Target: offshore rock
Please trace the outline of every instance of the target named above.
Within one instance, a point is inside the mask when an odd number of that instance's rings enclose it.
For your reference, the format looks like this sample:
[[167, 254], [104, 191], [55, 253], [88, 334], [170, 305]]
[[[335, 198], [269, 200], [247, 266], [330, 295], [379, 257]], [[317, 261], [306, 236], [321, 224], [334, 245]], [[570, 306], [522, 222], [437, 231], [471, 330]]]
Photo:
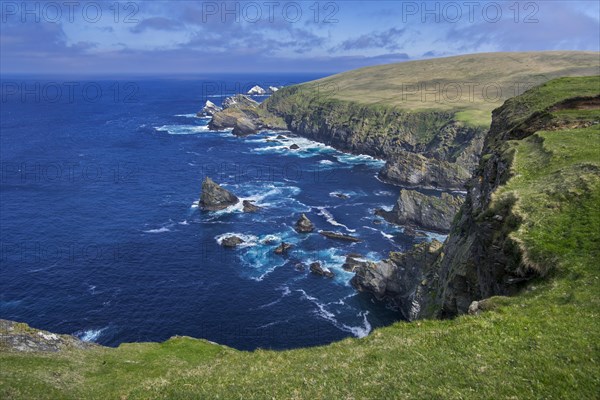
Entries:
[[313, 231], [314, 230], [314, 226], [307, 216], [303, 213], [298, 220], [295, 225], [295, 230], [300, 233], [308, 233]]
[[199, 204], [200, 208], [205, 211], [216, 211], [224, 209], [239, 202], [239, 199], [233, 194], [216, 183], [211, 178], [207, 177], [203, 180], [201, 197]]
[[257, 212], [261, 210], [263, 208], [258, 206], [247, 200], [244, 200], [243, 203], [243, 212], [251, 213], [252, 212]]

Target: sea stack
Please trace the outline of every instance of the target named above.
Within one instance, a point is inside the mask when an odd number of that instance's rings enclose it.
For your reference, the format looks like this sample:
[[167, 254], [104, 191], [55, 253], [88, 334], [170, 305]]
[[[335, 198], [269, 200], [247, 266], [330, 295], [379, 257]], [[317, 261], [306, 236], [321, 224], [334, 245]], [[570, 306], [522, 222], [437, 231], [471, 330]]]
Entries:
[[295, 230], [300, 233], [308, 233], [313, 231], [314, 230], [314, 226], [307, 216], [303, 213], [298, 220], [295, 225]]
[[210, 178], [206, 177], [202, 184], [202, 191], [199, 205], [202, 210], [209, 211], [216, 211], [221, 210], [238, 203], [239, 199], [233, 194], [216, 183]]

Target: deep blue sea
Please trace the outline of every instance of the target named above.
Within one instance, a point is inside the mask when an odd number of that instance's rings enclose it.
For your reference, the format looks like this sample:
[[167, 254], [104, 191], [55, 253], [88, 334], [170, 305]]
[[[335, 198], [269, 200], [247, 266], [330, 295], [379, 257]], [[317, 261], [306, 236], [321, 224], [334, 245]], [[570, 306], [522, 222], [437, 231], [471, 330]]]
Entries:
[[[367, 156], [346, 155], [322, 144], [284, 133], [286, 139], [275, 140], [279, 133], [267, 132], [245, 138], [236, 138], [229, 131], [211, 132], [207, 126], [208, 120], [195, 117], [207, 98], [219, 105], [225, 97], [253, 86], [285, 85], [316, 79], [322, 75], [209, 76], [82, 79], [65, 78], [3, 77], [0, 132], [2, 174], [0, 198], [1, 223], [0, 318], [27, 322], [32, 326], [111, 346], [133, 341], [163, 341], [174, 335], [199, 337], [240, 349], [270, 348], [281, 349], [324, 344], [350, 336], [361, 337], [377, 327], [393, 323], [400, 315], [362, 294], [358, 294], [349, 284], [352, 275], [341, 268], [347, 253], [357, 253], [374, 260], [384, 259], [389, 251], [406, 249], [417, 239], [403, 235], [402, 227], [374, 223], [373, 209], [393, 206], [400, 188], [378, 181], [376, 175], [383, 162]], [[255, 214], [242, 213], [240, 205], [218, 212], [201, 212], [197, 206], [203, 178], [208, 175], [241, 198], [252, 200], [265, 209]], [[364, 242], [351, 244], [329, 240], [316, 233], [300, 236], [292, 228], [301, 213], [306, 213], [318, 229], [338, 231], [360, 237]], [[294, 269], [296, 263], [318, 261], [336, 274], [332, 280]], [[218, 239], [234, 233], [248, 240], [245, 245], [232, 251], [220, 247]], [[267, 239], [290, 242], [294, 246], [287, 257], [275, 255]], [[336, 193], [347, 194], [348, 199], [337, 198]], [[295, 142], [301, 150], [288, 149]]]

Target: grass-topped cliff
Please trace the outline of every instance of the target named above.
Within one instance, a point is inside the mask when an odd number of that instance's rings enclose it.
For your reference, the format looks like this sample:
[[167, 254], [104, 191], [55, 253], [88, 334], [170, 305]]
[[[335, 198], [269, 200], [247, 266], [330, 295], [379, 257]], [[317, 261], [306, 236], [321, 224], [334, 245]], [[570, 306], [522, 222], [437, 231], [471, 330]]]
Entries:
[[358, 69], [307, 83], [281, 89], [261, 105], [261, 109], [282, 118], [291, 130], [305, 136], [331, 145], [343, 151], [367, 154], [387, 160], [387, 164], [380, 174], [381, 179], [404, 186], [431, 187], [443, 189], [462, 189], [478, 162], [484, 135], [490, 124], [492, 110], [500, 106], [507, 99], [556, 77], [599, 75], [598, 52], [530, 52], [526, 53], [490, 53], [408, 62]]
[[[493, 297], [481, 303], [478, 315], [464, 315], [451, 320], [426, 320], [410, 323], [399, 323], [377, 330], [364, 339], [348, 339], [323, 347], [283, 351], [242, 352], [197, 339], [175, 338], [163, 343], [124, 344], [115, 349], [98, 346], [82, 350], [73, 345], [54, 353], [14, 351], [14, 342], [8, 339], [14, 335], [38, 337], [44, 336], [25, 326], [0, 325], [0, 398], [194, 399], [213, 398], [239, 399], [268, 398], [343, 399], [433, 398], [490, 399], [594, 399], [600, 392], [600, 319], [600, 275], [598, 271], [600, 242], [600, 110], [596, 100], [600, 94], [600, 77], [559, 79], [511, 100], [494, 114], [494, 123], [486, 138], [486, 145], [474, 181], [487, 180], [486, 198], [469, 196], [453, 227], [454, 236], [467, 226], [462, 223], [470, 218], [475, 222], [496, 221], [506, 228], [495, 231], [492, 240], [512, 241], [525, 257], [518, 264], [542, 273], [512, 297]], [[490, 245], [481, 249], [492, 254], [499, 250]], [[476, 198], [480, 208], [470, 206]], [[481, 263], [480, 269], [491, 267]]]
[[[486, 53], [413, 61], [362, 68], [331, 76], [279, 91], [274, 99], [279, 100], [294, 93], [289, 106], [302, 107], [305, 102], [315, 106], [321, 103], [354, 103], [358, 105], [372, 105], [374, 110], [399, 110], [415, 112], [428, 111], [449, 112], [459, 121], [488, 127], [491, 120], [491, 111], [499, 106], [507, 99], [522, 93], [526, 90], [552, 79], [563, 76], [599, 75], [598, 52], [558, 51], [544, 52]], [[419, 132], [424, 140], [430, 139], [431, 130]]]

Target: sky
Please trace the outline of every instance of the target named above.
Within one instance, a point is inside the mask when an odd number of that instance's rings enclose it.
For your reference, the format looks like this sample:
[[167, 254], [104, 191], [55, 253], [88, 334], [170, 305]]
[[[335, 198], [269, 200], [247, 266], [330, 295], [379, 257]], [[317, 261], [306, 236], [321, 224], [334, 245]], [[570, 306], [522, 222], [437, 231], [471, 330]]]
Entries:
[[600, 1], [583, 1], [400, 1], [190, 1], [182, 0], [160, 1], [8, 1], [0, 0], [0, 73], [134, 74], [255, 73], [266, 72], [339, 72], [364, 66], [471, 53], [505, 51], [574, 50], [600, 50]]

